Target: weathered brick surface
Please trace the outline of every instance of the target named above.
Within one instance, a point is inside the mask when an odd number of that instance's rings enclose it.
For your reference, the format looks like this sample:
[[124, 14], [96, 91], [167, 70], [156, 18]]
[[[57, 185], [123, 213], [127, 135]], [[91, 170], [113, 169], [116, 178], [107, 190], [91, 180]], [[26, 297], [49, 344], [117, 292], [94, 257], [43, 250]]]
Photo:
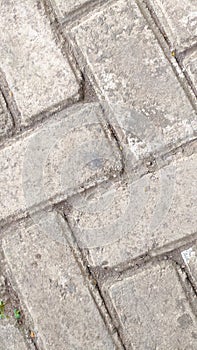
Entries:
[[[65, 244], [58, 243], [48, 234], [53, 224], [57, 225], [56, 218], [54, 218], [54, 223], [50, 221], [46, 233], [35, 225], [28, 228], [21, 227], [16, 231], [11, 233], [3, 243], [5, 255], [21, 295], [33, 319], [35, 331], [38, 332], [38, 343], [42, 343], [44, 349], [59, 350], [65, 349], [80, 350], [90, 349], [94, 350], [103, 349], [116, 350], [114, 346], [101, 317], [86, 286], [77, 263], [76, 263], [69, 247]], [[67, 234], [68, 228], [65, 226], [61, 231], [61, 223], [58, 228], [58, 234]], [[47, 216], [45, 223], [47, 227]]]
[[182, 286], [180, 282], [180, 278], [175, 268], [170, 263], [162, 263], [161, 265], [153, 266], [137, 271], [135, 275], [117, 282], [109, 289], [109, 294], [119, 318], [122, 330], [128, 342], [128, 349], [139, 350], [150, 350], [157, 349], [161, 350], [188, 349], [195, 350], [197, 346], [197, 331], [196, 333], [197, 321], [193, 313]]
[[8, 1], [0, 0], [0, 21], [1, 25], [0, 46], [1, 55], [0, 58], [0, 67], [4, 73], [9, 87], [17, 104], [19, 110], [21, 114], [22, 124], [28, 124], [35, 114], [36, 115], [49, 108], [66, 100], [77, 96], [79, 88], [74, 75], [69, 65], [67, 60], [62, 54], [60, 49], [56, 43], [51, 30], [49, 22], [42, 10], [38, 8], [38, 3], [33, 0], [16, 0]]
[[[0, 298], [5, 304], [6, 318], [0, 319], [0, 350], [96, 350], [197, 350], [196, 294], [197, 290], [197, 248], [194, 243], [197, 238], [197, 156], [196, 145], [197, 118], [194, 110], [197, 79], [196, 65], [197, 15], [196, 0], [64, 0], [0, 0], [0, 107]], [[21, 316], [18, 321], [14, 319], [13, 308], [20, 308]], [[170, 46], [171, 54], [162, 38], [155, 26], [162, 31]], [[155, 20], [151, 21], [147, 6]], [[192, 85], [188, 89], [185, 83]]]
[[5, 324], [0, 324], [0, 350], [27, 350], [27, 348], [23, 339], [18, 329], [11, 325]]
[[51, 2], [57, 12], [59, 18], [62, 19], [69, 14], [69, 12], [76, 10], [77, 8], [81, 6], [87, 2], [87, 0], [51, 0]]
[[197, 89], [197, 51], [195, 51], [190, 54], [186, 55], [183, 61], [183, 65], [184, 69], [187, 73], [192, 82], [195, 89]]
[[172, 0], [148, 0], [152, 6], [154, 14], [159, 20], [161, 26], [171, 44], [171, 49], [177, 49], [178, 51], [182, 51], [196, 43], [197, 37], [197, 14], [196, 10], [197, 8], [195, 0], [181, 0], [183, 1], [176, 0], [170, 1]]
[[113, 141], [108, 140], [98, 119], [102, 114], [100, 107], [96, 105], [87, 104], [89, 105], [79, 105], [66, 111], [60, 113], [37, 130], [7, 147], [0, 151], [0, 199], [0, 219], [2, 220], [15, 215], [19, 215], [40, 204], [46, 204], [49, 200], [52, 202], [57, 202], [78, 191], [82, 191], [84, 187], [92, 186], [95, 182], [106, 178], [115, 172], [121, 170], [121, 163], [119, 158], [119, 154]]
[[0, 93], [0, 139], [7, 134], [7, 133], [11, 128], [13, 125], [13, 123], [10, 115], [7, 109], [6, 104], [1, 92]]
[[149, 174], [132, 183], [124, 182], [108, 183], [101, 186], [95, 191], [90, 191], [90, 193], [74, 197], [70, 199], [69, 203], [72, 208], [68, 214], [68, 219], [81, 248], [89, 248], [88, 260], [90, 264], [97, 265], [107, 265], [112, 266], [139, 256], [148, 252], [153, 252], [158, 249], [170, 244], [170, 248], [178, 246], [180, 240], [188, 237], [192, 234], [196, 232], [197, 223], [196, 214], [197, 182], [197, 154], [193, 155], [174, 162], [153, 174]]
[[144, 141], [148, 149], [153, 150], [171, 145], [175, 146], [180, 140], [189, 139], [193, 134], [192, 127], [196, 116], [184, 92], [152, 31], [149, 27], [136, 4], [133, 0], [119, 0], [86, 19], [73, 28], [69, 34], [79, 60], [82, 64], [86, 64], [86, 73], [93, 77], [97, 85], [97, 92], [103, 95], [117, 117], [116, 122], [125, 132], [129, 144], [133, 135]]

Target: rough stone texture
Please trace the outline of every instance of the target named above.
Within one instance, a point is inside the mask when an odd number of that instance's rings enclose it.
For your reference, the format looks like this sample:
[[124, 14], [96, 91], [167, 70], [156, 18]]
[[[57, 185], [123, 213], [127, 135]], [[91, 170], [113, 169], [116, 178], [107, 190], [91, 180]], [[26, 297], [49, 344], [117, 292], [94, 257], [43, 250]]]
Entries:
[[49, 199], [50, 203], [59, 201], [94, 184], [121, 170], [121, 164], [119, 154], [116, 148], [114, 141], [107, 138], [99, 121], [102, 114], [99, 104], [89, 105], [80, 105], [66, 110], [53, 117], [53, 120], [48, 121], [41, 127], [33, 133], [28, 134], [25, 138], [21, 139], [0, 151], [0, 218], [1, 220], [14, 215], [21, 215], [25, 212], [38, 205], [45, 205]]
[[189, 249], [182, 251], [182, 254], [181, 252], [184, 261], [188, 268], [194, 281], [197, 290], [197, 244], [192, 245]]
[[197, 89], [197, 51], [195, 51], [190, 54], [189, 54], [184, 58], [183, 63], [184, 70], [186, 71], [193, 84], [194, 88]]
[[0, 350], [27, 350], [27, 348], [23, 339], [21, 335], [18, 330], [14, 326], [10, 325], [4, 325], [0, 324]]
[[75, 10], [79, 7], [86, 3], [88, 1], [86, 0], [51, 0], [51, 2], [56, 10], [59, 18], [63, 19], [68, 13]]
[[146, 175], [133, 183], [125, 182], [106, 183], [102, 185], [95, 191], [91, 191], [80, 196], [72, 197], [69, 201], [70, 210], [67, 214], [69, 222], [73, 230], [79, 244], [83, 248], [89, 248], [88, 260], [90, 264], [97, 265], [107, 265], [111, 266], [130, 260], [148, 252], [150, 253], [169, 244], [171, 248], [178, 245], [180, 240], [188, 237], [192, 234], [196, 232], [197, 224], [196, 212], [197, 184], [197, 154], [191, 156], [174, 162], [155, 173]]
[[2, 137], [6, 135], [9, 130], [10, 130], [13, 125], [11, 117], [7, 109], [6, 104], [1, 92], [0, 93], [0, 141]]
[[82, 63], [86, 62], [86, 72], [96, 80], [98, 93], [103, 95], [116, 116], [116, 122], [110, 120], [112, 124], [117, 123], [126, 135], [131, 151], [133, 151], [132, 142], [133, 137], [138, 138], [138, 142], [144, 140], [145, 146], [149, 152], [158, 149], [163, 149], [168, 145], [176, 145], [182, 140], [186, 140], [192, 137], [195, 114], [184, 92], [152, 31], [148, 26], [134, 0], [119, 0], [85, 20], [71, 30], [70, 39]]
[[[0, 0], [0, 92], [0, 171], [0, 299], [6, 304], [0, 319], [0, 350], [81, 350], [197, 350], [197, 258], [197, 199], [197, 118], [194, 110], [197, 79], [196, 64], [197, 0]], [[168, 51], [154, 35], [160, 28], [170, 45]], [[15, 308], [21, 310], [21, 318], [17, 322], [13, 312]], [[152, 13], [152, 21], [147, 18], [147, 4]]]
[[197, 334], [196, 330], [197, 324], [196, 320], [181, 284], [180, 279], [177, 272], [171, 264], [163, 263], [159, 266], [151, 266], [137, 273], [131, 277], [119, 281], [112, 286], [109, 291], [112, 301], [120, 320], [120, 323], [124, 333], [131, 345], [127, 349], [138, 350], [151, 350], [155, 349], [162, 350], [172, 350], [179, 349], [184, 350], [188, 349], [193, 350], [197, 349]]
[[197, 39], [197, 11], [196, 0], [181, 0], [183, 1], [176, 0], [170, 1], [172, 0], [148, 0], [152, 6], [155, 15], [158, 17], [161, 27], [166, 34], [171, 44], [172, 49], [176, 49], [182, 51], [196, 43]]
[[68, 99], [78, 96], [78, 85], [74, 75], [66, 59], [62, 54], [60, 48], [56, 45], [55, 40], [51, 31], [49, 22], [42, 10], [38, 8], [38, 3], [33, 0], [12, 0], [8, 1], [0, 0], [0, 21], [1, 25], [0, 46], [1, 55], [0, 58], [0, 67], [4, 73], [9, 87], [12, 92], [17, 104], [18, 108], [21, 113], [22, 124], [28, 124], [31, 118], [44, 110], [48, 109], [55, 105]]
[[[38, 342], [43, 344], [44, 349], [59, 350], [65, 349], [80, 350], [90, 349], [95, 350], [102, 349], [115, 349], [113, 344], [98, 310], [91, 297], [83, 279], [80, 269], [75, 261], [70, 249], [66, 244], [58, 243], [54, 238], [55, 230], [54, 226], [59, 225], [57, 230], [59, 235], [67, 234], [68, 229], [63, 222], [64, 229], [61, 229], [61, 223], [57, 222], [56, 216], [49, 223], [45, 217], [46, 232], [42, 228], [36, 225], [26, 228], [21, 226], [16, 232], [12, 232], [3, 244], [5, 255], [15, 279], [22, 298], [32, 317], [34, 322], [35, 331], [38, 332]], [[54, 231], [50, 229], [52, 224]]]

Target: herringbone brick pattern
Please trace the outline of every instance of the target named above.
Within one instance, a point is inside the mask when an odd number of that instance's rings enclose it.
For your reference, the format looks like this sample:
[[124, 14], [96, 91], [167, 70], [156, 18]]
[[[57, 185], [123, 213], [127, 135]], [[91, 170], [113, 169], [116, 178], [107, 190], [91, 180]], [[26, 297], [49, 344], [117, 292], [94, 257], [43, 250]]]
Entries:
[[117, 349], [140, 350], [197, 350], [197, 258], [197, 222], [196, 218], [197, 186], [197, 119], [196, 115], [197, 53], [197, 5], [195, 1], [129, 0], [74, 0], [70, 1], [52, 0], [0, 0], [0, 350], [104, 350]]

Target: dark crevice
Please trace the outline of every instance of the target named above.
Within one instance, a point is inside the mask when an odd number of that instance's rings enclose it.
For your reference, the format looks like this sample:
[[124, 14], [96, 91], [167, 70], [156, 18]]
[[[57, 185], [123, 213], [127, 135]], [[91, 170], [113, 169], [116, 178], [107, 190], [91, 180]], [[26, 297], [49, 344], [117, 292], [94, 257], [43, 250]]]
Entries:
[[[176, 48], [172, 50], [171, 44], [164, 29], [155, 13], [153, 8], [147, 0], [136, 0], [137, 5], [138, 5], [140, 10], [150, 26], [160, 46], [163, 51], [165, 56], [168, 60], [177, 78], [185, 92], [185, 93], [189, 100], [194, 110], [196, 111], [196, 105], [194, 101], [193, 100], [195, 95], [196, 98], [196, 91], [192, 83], [190, 77], [188, 80], [188, 76], [187, 74], [183, 69], [182, 65], [179, 59], [179, 55], [177, 53]], [[183, 75], [185, 79], [185, 83], [180, 77], [175, 67], [172, 63], [169, 56], [173, 56]], [[166, 44], [168, 48], [168, 53], [167, 55], [165, 48], [162, 46], [164, 46], [160, 37], [164, 38], [163, 39]], [[154, 24], [157, 30], [156, 32], [155, 28], [152, 24]], [[191, 96], [193, 92], [194, 96]], [[154, 22], [151, 24], [150, 22]], [[159, 38], [158, 32], [160, 36]]]
[[[110, 311], [107, 306], [104, 298], [100, 289], [97, 281], [94, 274], [91, 269], [87, 261], [81, 248], [78, 244], [71, 226], [64, 212], [60, 211], [59, 212], [59, 213], [63, 218], [66, 222], [68, 226], [72, 236], [72, 242], [70, 242], [67, 238], [67, 241], [77, 262], [83, 276], [87, 282], [89, 291], [94, 301], [97, 306], [101, 316], [106, 326], [110, 332], [111, 334], [110, 328], [108, 324], [102, 311], [98, 305], [96, 298], [92, 289], [96, 290], [96, 293], [100, 296], [98, 297], [102, 300], [102, 304], [104, 307], [104, 309], [109, 318], [111, 323], [113, 326], [113, 328], [117, 335], [120, 343], [122, 347], [122, 349], [126, 350], [125, 346], [123, 342], [118, 328], [114, 325], [113, 318], [111, 315]], [[76, 249], [80, 256], [80, 260], [76, 253], [75, 249]], [[91, 284], [93, 288], [90, 287]], [[112, 335], [111, 333], [112, 337], [113, 339], [113, 333]]]
[[9, 108], [9, 105], [5, 94], [3, 90], [0, 90], [1, 93], [4, 99], [6, 107], [12, 119], [12, 124], [13, 124], [12, 128], [13, 132], [15, 131], [16, 127], [15, 117], [14, 116], [12, 112], [12, 109]]
[[120, 176], [124, 174], [125, 173], [125, 169], [126, 167], [124, 155], [123, 150], [122, 144], [119, 139], [116, 132], [115, 128], [108, 122], [107, 125], [108, 130], [109, 130], [112, 137], [115, 141], [117, 145], [119, 152], [121, 152], [121, 157], [122, 169], [119, 174]]
[[[197, 317], [197, 306], [196, 302], [197, 292], [197, 287], [193, 280], [192, 281], [191, 275], [187, 266], [183, 263], [181, 264], [178, 260], [178, 263], [175, 259], [174, 262], [177, 268], [177, 272], [179, 276], [179, 280], [182, 287], [186, 295], [186, 297], [195, 316]], [[183, 281], [182, 277], [178, 271], [179, 269], [184, 276], [185, 274], [185, 280]]]
[[[26, 345], [28, 349], [32, 350], [32, 346], [33, 344], [35, 350], [39, 350], [38, 345], [37, 347], [36, 339], [32, 339], [30, 336], [30, 332], [31, 332], [28, 325], [27, 324], [28, 322], [26, 318], [26, 313], [23, 308], [19, 297], [16, 291], [13, 287], [11, 281], [7, 272], [1, 271], [0, 270], [0, 275], [4, 277], [4, 290], [2, 293], [1, 291], [0, 300], [1, 301], [5, 302], [5, 307], [4, 314], [5, 312], [5, 317], [7, 320], [11, 319], [11, 324], [13, 324], [14, 316], [14, 311], [15, 309], [19, 311], [20, 317], [19, 319], [15, 319], [15, 323], [14, 325], [19, 331], [23, 338]], [[2, 268], [2, 260], [5, 260], [4, 255], [2, 251], [0, 252], [1, 258], [1, 270]], [[5, 270], [5, 266], [3, 266], [4, 268]]]

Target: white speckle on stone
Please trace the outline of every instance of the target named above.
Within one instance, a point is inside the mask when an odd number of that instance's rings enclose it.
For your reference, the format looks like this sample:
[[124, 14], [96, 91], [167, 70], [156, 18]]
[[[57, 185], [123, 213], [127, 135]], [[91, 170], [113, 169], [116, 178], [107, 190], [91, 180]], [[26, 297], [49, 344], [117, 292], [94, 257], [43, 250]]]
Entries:
[[195, 253], [193, 250], [192, 246], [191, 248], [190, 248], [186, 250], [181, 252], [182, 257], [186, 265], [189, 267], [190, 260], [195, 257], [196, 254]]

